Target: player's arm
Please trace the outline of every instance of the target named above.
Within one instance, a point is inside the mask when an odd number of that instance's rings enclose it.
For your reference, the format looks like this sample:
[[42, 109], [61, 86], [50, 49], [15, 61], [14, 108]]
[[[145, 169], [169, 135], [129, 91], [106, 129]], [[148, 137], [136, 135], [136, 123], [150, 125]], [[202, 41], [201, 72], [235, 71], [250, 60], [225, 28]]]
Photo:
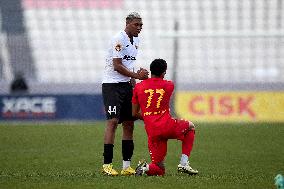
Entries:
[[145, 69], [141, 69], [136, 72], [133, 72], [127, 69], [122, 63], [122, 59], [120, 58], [113, 58], [113, 62], [114, 70], [118, 72], [123, 75], [133, 78], [141, 80], [147, 79], [148, 78], [148, 74], [149, 74], [147, 70]]
[[138, 98], [137, 91], [138, 89], [137, 88], [139, 87], [139, 83], [138, 86], [137, 84], [133, 90], [132, 103], [132, 116], [137, 119], [143, 120], [143, 117], [142, 117], [139, 103]]
[[143, 117], [142, 117], [139, 104], [136, 104], [132, 103], [132, 115], [133, 117], [138, 119], [143, 120]]

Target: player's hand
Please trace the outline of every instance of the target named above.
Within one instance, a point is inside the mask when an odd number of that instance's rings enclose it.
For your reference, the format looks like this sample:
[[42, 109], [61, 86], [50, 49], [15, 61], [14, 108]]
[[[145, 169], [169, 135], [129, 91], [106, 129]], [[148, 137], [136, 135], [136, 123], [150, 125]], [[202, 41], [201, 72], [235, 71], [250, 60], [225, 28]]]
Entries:
[[135, 78], [131, 78], [130, 81], [131, 84], [133, 88], [135, 87], [136, 83], [136, 82]]
[[148, 79], [149, 72], [145, 69], [144, 68], [140, 68], [137, 72], [137, 73], [139, 76], [139, 78], [137, 79], [143, 80]]

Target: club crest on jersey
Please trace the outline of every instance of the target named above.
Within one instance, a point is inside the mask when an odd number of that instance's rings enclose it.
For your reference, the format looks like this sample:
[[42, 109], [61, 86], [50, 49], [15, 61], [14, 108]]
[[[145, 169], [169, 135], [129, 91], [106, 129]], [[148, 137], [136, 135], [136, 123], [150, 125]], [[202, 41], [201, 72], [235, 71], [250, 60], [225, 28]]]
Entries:
[[138, 49], [138, 47], [139, 46], [135, 45], [135, 48]]
[[117, 45], [116, 43], [115, 50], [117, 51], [121, 51], [122, 47], [122, 45], [118, 43]]

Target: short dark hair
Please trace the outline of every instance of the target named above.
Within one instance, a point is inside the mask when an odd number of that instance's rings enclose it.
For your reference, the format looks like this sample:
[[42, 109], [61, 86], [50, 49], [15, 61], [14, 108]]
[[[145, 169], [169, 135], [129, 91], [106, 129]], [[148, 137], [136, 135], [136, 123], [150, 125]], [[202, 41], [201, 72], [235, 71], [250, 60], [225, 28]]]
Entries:
[[161, 76], [167, 69], [167, 62], [163, 59], [155, 59], [155, 61], [154, 59], [150, 65], [150, 68], [151, 74], [157, 76]]

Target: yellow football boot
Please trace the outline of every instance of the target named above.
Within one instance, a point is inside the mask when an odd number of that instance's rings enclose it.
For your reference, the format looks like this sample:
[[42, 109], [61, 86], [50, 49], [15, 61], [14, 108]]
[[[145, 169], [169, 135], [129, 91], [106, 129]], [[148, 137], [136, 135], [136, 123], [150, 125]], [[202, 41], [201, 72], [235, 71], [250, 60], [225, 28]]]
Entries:
[[135, 170], [129, 166], [130, 167], [126, 167], [128, 168], [122, 170], [121, 173], [122, 176], [126, 176], [135, 175]]
[[113, 165], [111, 164], [104, 164], [102, 169], [102, 173], [105, 175], [112, 176], [117, 176], [118, 174], [118, 173], [114, 168], [113, 170]]

